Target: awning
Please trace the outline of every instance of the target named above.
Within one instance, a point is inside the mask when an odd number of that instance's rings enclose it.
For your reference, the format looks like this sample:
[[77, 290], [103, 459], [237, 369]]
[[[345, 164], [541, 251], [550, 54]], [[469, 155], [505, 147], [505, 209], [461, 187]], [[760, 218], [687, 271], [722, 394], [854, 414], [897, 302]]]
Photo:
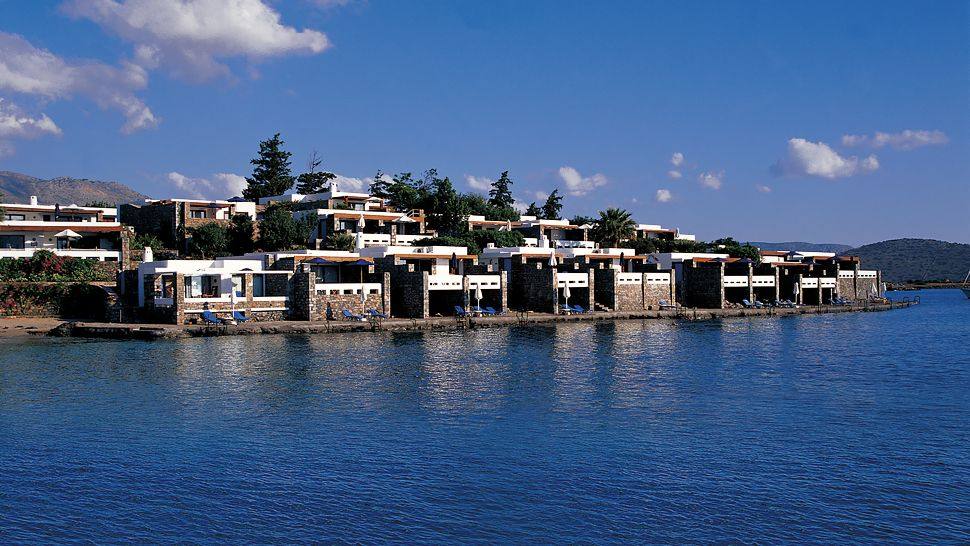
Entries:
[[53, 235], [58, 238], [68, 238], [72, 239], [81, 238], [83, 237], [75, 231], [69, 229], [65, 229]]

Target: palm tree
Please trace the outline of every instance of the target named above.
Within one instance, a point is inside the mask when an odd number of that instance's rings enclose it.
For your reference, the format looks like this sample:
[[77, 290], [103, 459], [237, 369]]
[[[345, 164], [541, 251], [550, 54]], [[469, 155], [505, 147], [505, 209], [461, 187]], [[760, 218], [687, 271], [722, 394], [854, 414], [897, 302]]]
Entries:
[[629, 212], [622, 209], [614, 208], [608, 208], [607, 210], [599, 212], [600, 217], [596, 220], [591, 233], [593, 238], [596, 242], [600, 243], [601, 247], [609, 247], [614, 248], [618, 246], [620, 242], [630, 239], [634, 234], [636, 225]]

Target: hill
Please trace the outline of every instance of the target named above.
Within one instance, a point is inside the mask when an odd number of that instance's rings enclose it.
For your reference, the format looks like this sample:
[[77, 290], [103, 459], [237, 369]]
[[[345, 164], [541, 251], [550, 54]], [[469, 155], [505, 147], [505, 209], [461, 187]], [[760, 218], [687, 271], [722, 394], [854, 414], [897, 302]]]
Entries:
[[814, 252], [826, 252], [841, 253], [853, 247], [850, 245], [831, 243], [786, 242], [750, 242], [750, 244], [764, 250], [773, 250], [777, 251], [792, 250], [798, 250]]
[[133, 203], [143, 201], [146, 196], [119, 182], [59, 177], [47, 180], [9, 171], [0, 171], [0, 202], [17, 203], [29, 203], [30, 196], [35, 195], [41, 204], [75, 204], [82, 205], [95, 201], [103, 201], [111, 203]]
[[878, 269], [882, 271], [884, 281], [901, 282], [913, 280], [937, 280], [962, 281], [970, 268], [970, 244], [952, 243], [943, 241], [926, 239], [894, 239], [866, 245], [843, 252], [843, 254], [859, 256], [865, 269]]

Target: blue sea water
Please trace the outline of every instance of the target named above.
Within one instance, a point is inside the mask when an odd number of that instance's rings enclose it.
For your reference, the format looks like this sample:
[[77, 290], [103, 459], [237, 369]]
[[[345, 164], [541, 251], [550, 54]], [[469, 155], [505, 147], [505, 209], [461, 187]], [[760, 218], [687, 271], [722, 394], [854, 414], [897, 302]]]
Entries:
[[967, 543], [970, 537], [970, 303], [958, 290], [921, 292], [921, 306], [890, 312], [691, 322], [639, 321], [569, 324], [448, 332], [214, 338], [155, 343], [61, 340], [0, 344], [0, 540], [5, 543], [121, 542], [265, 543], [318, 541], [435, 543], [496, 542], [684, 543], [688, 542]]

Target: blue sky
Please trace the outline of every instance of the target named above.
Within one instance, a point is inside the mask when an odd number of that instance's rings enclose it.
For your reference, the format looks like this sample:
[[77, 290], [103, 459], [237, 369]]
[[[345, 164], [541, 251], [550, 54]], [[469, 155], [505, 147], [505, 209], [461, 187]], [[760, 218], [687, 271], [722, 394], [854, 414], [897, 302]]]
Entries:
[[[910, 235], [970, 243], [970, 146], [970, 17], [966, 2], [689, 2], [429, 2], [329, 0], [198, 0], [182, 5], [156, 0], [72, 0], [61, 2], [0, 1], [0, 168], [47, 178], [60, 175], [118, 180], [152, 196], [222, 196], [247, 174], [259, 140], [281, 131], [298, 169], [312, 150], [319, 150], [328, 168], [346, 177], [346, 190], [377, 172], [421, 171], [434, 166], [464, 190], [509, 169], [520, 201], [539, 200], [555, 187], [564, 192], [567, 215], [618, 206], [631, 210], [639, 221], [677, 227], [706, 239], [729, 235], [745, 240], [801, 240], [855, 244]], [[249, 19], [219, 4], [240, 4], [259, 16]]]

